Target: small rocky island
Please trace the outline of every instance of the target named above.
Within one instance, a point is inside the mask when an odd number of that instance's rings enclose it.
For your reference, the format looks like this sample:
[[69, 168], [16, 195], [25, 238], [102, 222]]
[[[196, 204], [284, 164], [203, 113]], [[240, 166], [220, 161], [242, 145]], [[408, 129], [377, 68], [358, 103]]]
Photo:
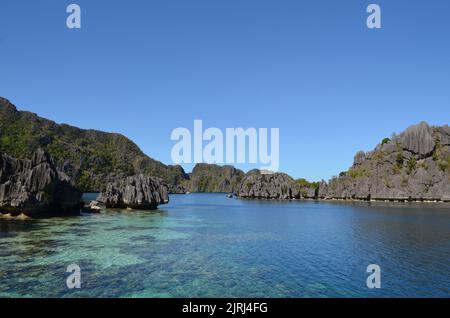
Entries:
[[105, 191], [100, 194], [97, 199], [99, 203], [104, 204], [106, 208], [147, 209], [156, 209], [159, 204], [167, 204], [169, 201], [169, 187], [165, 184], [163, 182], [161, 178], [155, 178], [139, 174], [140, 175], [131, 176], [108, 183]]
[[281, 173], [265, 173], [258, 170], [254, 170], [249, 172], [243, 180], [239, 190], [237, 193], [238, 197], [245, 198], [270, 199], [292, 200], [293, 199], [314, 199], [317, 195], [317, 190], [310, 184], [303, 180], [295, 180], [287, 174]]

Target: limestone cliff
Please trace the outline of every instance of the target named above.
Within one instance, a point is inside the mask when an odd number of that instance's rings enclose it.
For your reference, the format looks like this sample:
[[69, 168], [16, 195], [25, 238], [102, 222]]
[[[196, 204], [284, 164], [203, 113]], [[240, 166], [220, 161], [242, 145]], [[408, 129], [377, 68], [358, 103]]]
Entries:
[[319, 187], [318, 197], [322, 198], [378, 200], [427, 200], [450, 201], [450, 126], [432, 127], [424, 122], [410, 127], [402, 133], [390, 139], [384, 139], [373, 151], [356, 153], [352, 167], [331, 180], [327, 185], [323, 184]]

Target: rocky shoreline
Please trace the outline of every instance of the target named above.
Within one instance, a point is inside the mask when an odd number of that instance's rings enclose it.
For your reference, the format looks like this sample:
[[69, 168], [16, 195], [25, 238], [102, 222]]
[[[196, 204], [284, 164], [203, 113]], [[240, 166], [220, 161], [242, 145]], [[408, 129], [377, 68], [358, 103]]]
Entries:
[[[0, 217], [7, 218], [26, 219], [31, 216], [54, 215], [61, 215], [77, 213], [81, 211], [90, 212], [99, 212], [100, 206], [92, 203], [86, 207], [81, 199], [82, 191], [72, 184], [70, 178], [57, 168], [52, 158], [41, 148], [29, 159], [18, 159], [5, 154], [0, 154]], [[106, 190], [98, 195], [97, 202], [108, 208], [121, 208], [146, 210], [155, 209], [161, 204], [169, 203], [168, 186], [159, 178], [154, 178], [140, 174], [123, 178], [119, 177], [106, 185]]]
[[96, 212], [103, 208], [152, 209], [169, 202], [169, 193], [208, 192], [228, 192], [241, 199], [351, 201], [386, 202], [450, 202], [450, 127], [446, 125], [439, 127], [431, 126], [424, 122], [410, 127], [398, 135], [383, 139], [372, 151], [356, 153], [352, 167], [327, 182], [309, 182], [304, 179], [295, 179], [284, 173], [269, 173], [257, 170], [253, 170], [246, 173], [232, 166], [222, 166], [211, 164], [197, 164], [191, 173], [186, 174], [181, 166], [167, 166], [146, 156], [138, 147], [124, 136], [91, 130], [84, 130], [66, 125], [60, 125], [31, 113], [18, 111], [7, 99], [0, 98], [0, 198], [0, 211], [4, 216], [35, 215], [51, 212], [59, 214], [82, 209], [81, 195], [83, 191], [90, 190], [101, 192], [96, 201], [83, 209]]
[[344, 199], [336, 198], [294, 198], [286, 199], [274, 198], [252, 197], [239, 197], [239, 199], [246, 200], [254, 200], [277, 201], [301, 201], [324, 202], [367, 202], [391, 203], [421, 203], [425, 204], [436, 203], [450, 203], [450, 200], [445, 200], [439, 199], [433, 200], [425, 199], [421, 200], [417, 200], [385, 199], [354, 199], [348, 198]]
[[323, 181], [316, 183], [301, 182], [283, 174], [264, 175], [259, 172], [248, 174], [243, 179], [238, 195], [242, 198], [273, 199], [282, 199], [286, 200], [303, 199], [355, 201], [422, 202], [450, 202], [450, 126], [432, 127], [423, 122], [409, 128], [400, 134], [383, 140], [373, 151], [356, 153], [352, 167], [347, 171], [341, 172], [338, 177], [334, 177], [328, 182]]
[[320, 184], [317, 197], [322, 198], [373, 200], [381, 201], [385, 200], [414, 201], [437, 201], [446, 202], [450, 201], [450, 126], [432, 127], [423, 122], [409, 128], [399, 135], [395, 135], [390, 139], [385, 139], [372, 151], [366, 153], [360, 152], [356, 154], [353, 165], [348, 171], [341, 173], [339, 177], [334, 177], [327, 183]]

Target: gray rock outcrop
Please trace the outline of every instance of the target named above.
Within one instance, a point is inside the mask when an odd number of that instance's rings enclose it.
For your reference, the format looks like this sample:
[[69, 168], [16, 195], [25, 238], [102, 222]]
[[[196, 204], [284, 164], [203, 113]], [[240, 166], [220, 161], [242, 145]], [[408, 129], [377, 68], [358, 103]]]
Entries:
[[435, 148], [436, 144], [432, 136], [433, 132], [432, 128], [425, 122], [421, 122], [420, 124], [409, 127], [406, 131], [402, 133], [398, 139], [398, 141], [403, 147], [403, 149], [417, 155], [422, 158], [424, 158], [432, 153]]
[[5, 154], [0, 154], [0, 212], [17, 214], [21, 213], [28, 214], [46, 213], [53, 212], [60, 213], [71, 210], [77, 210], [82, 206], [81, 199], [82, 193], [72, 186], [68, 177], [62, 172], [57, 169], [52, 159], [42, 150], [39, 149], [33, 155], [31, 159], [17, 159]]
[[328, 184], [323, 180], [322, 180], [319, 185], [318, 191], [317, 194], [317, 198], [320, 199], [325, 199], [327, 197], [328, 191]]
[[159, 178], [150, 177], [142, 174], [137, 175], [124, 178], [120, 178], [113, 182], [109, 182], [106, 186], [106, 190], [97, 197], [97, 201], [105, 205], [106, 208], [119, 208], [142, 209], [156, 209], [159, 204], [167, 204], [169, 201], [169, 187]]
[[169, 193], [172, 194], [185, 194], [189, 191], [188, 190], [186, 186], [182, 184], [168, 184], [169, 189]]
[[242, 198], [269, 199], [279, 199], [283, 200], [296, 199], [300, 198], [300, 193], [294, 180], [286, 174], [282, 173], [265, 174], [261, 173], [256, 173], [254, 172], [246, 175], [237, 194]]

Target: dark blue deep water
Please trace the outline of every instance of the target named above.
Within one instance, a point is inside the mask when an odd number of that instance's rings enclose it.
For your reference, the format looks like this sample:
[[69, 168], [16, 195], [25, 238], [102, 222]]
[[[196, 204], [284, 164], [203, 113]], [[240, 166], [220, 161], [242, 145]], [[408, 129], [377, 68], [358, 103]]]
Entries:
[[[107, 210], [99, 214], [31, 220], [19, 220], [0, 218], [0, 297], [339, 297], [450, 297], [450, 205], [418, 204], [303, 202], [275, 202], [229, 199], [223, 194], [191, 194], [187, 195], [171, 195], [171, 203], [154, 212]], [[70, 290], [66, 287], [66, 267], [73, 263], [81, 267], [82, 289]], [[367, 266], [373, 263], [381, 267], [381, 289], [366, 288]]]

